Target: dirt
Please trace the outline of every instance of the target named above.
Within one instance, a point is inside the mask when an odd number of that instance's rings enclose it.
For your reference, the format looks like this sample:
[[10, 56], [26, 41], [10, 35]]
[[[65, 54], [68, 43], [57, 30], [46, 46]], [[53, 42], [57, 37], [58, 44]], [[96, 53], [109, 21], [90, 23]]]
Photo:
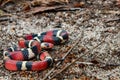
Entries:
[[[13, 44], [17, 44], [18, 39], [25, 34], [34, 33], [39, 33], [50, 30], [57, 29], [62, 29], [66, 30], [69, 34], [69, 38], [68, 42], [62, 45], [56, 45], [53, 50], [48, 51], [52, 57], [56, 59], [61, 58], [76, 41], [77, 37], [82, 35], [82, 39], [81, 40], [74, 48], [70, 53], [70, 54], [63, 63], [59, 67], [56, 71], [60, 70], [69, 64], [76, 59], [80, 55], [85, 54], [80, 51], [81, 47], [85, 49], [85, 51], [89, 51], [90, 50], [95, 46], [99, 44], [100, 42], [104, 40], [104, 42], [99, 46], [93, 50], [91, 51], [81, 58], [74, 64], [66, 70], [55, 77], [54, 79], [59, 80], [63, 79], [68, 80], [120, 80], [120, 49], [120, 10], [118, 6], [116, 6], [116, 4], [114, 0], [90, 0], [85, 2], [85, 7], [81, 8], [78, 9], [80, 10], [70, 11], [65, 11], [47, 12], [39, 13], [35, 15], [26, 15], [26, 13], [19, 11], [18, 12], [19, 8], [18, 6], [14, 11], [10, 9], [12, 7], [7, 5], [4, 9], [9, 11], [10, 16], [4, 17], [0, 17], [0, 51], [0, 62], [0, 79], [13, 80], [23, 80], [21, 79], [30, 80], [40, 80], [46, 76], [44, 75], [50, 71], [52, 67], [48, 68], [47, 70], [41, 71], [17, 71], [15, 72], [9, 71], [4, 68], [4, 64], [2, 62], [3, 57], [2, 54], [2, 50], [13, 45]], [[92, 65], [88, 64], [87, 63], [92, 63]], [[110, 65], [105, 65], [107, 64], [112, 64]], [[81, 63], [81, 62], [85, 62], [85, 63]], [[2, 19], [5, 18], [5, 20]]]

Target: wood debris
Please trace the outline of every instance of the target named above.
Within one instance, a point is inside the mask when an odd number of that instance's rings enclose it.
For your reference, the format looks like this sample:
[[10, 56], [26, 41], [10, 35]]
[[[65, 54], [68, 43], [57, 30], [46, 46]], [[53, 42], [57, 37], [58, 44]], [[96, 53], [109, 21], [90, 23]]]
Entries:
[[1, 6], [3, 6], [7, 4], [8, 3], [13, 2], [13, 4], [15, 0], [2, 0], [1, 2]]
[[[120, 22], [120, 10], [119, 12], [120, 4], [120, 0], [103, 0], [105, 1], [97, 0], [0, 0], [0, 38], [0, 61], [0, 78], [1, 76], [6, 77], [7, 75], [9, 79], [14, 80], [12, 79], [17, 79], [36, 80], [51, 79], [56, 80], [60, 79], [73, 80], [120, 80], [120, 68], [120, 46], [119, 41], [120, 25], [119, 20]], [[55, 60], [54, 65], [47, 69], [43, 71], [25, 71], [21, 72], [21, 71], [14, 72], [6, 70], [2, 61], [2, 50], [7, 47], [11, 46], [12, 44], [13, 43], [9, 44], [7, 43], [14, 41], [12, 42], [18, 43], [15, 41], [23, 35], [23, 34], [30, 33], [38, 33], [44, 31], [44, 30], [53, 29], [53, 28], [57, 28], [64, 29], [68, 30], [70, 34], [70, 38], [68, 43], [65, 44], [67, 45], [62, 45], [55, 47], [55, 49], [49, 51], [51, 55]], [[72, 47], [71, 43], [73, 43], [72, 40], [76, 42], [78, 42], [74, 39], [80, 34], [81, 34], [82, 30], [84, 30], [84, 37], [80, 40], [78, 45], [77, 45], [71, 50], [69, 55], [63, 60], [65, 61], [61, 60], [65, 58], [61, 58], [68, 54], [66, 54]], [[91, 49], [102, 41], [103, 36], [104, 37], [107, 36], [105, 40], [104, 44], [101, 45], [94, 50], [91, 50]], [[60, 27], [54, 27], [59, 24], [57, 23], [61, 23]], [[74, 61], [81, 56], [81, 58], [75, 62]], [[86, 55], [85, 51], [89, 51], [90, 50]], [[81, 47], [82, 45], [83, 50], [82, 52]], [[36, 15], [31, 15], [33, 14], [38, 14]]]
[[117, 2], [118, 7], [120, 7], [120, 0], [116, 0]]
[[[20, 2], [19, 0], [19, 4], [22, 4], [20, 5], [22, 9], [20, 10], [28, 13], [34, 14], [47, 11], [51, 11], [55, 10], [53, 11], [66, 10], [73, 10], [70, 8], [79, 8], [84, 6], [85, 4], [85, 2], [79, 2], [81, 1], [76, 2], [76, 0], [74, 3], [70, 3], [70, 0], [39, 0], [27, 1], [23, 1], [23, 0]], [[15, 4], [13, 5], [17, 5], [17, 3], [18, 5], [17, 0], [4, 0], [2, 1], [0, 6], [3, 7], [8, 4], [12, 2], [13, 3]]]
[[62, 6], [55, 6], [53, 7], [36, 7], [32, 9], [29, 13], [35, 14], [38, 13], [48, 11], [57, 10], [55, 9], [65, 8]]
[[[84, 56], [95, 49], [96, 48], [100, 46], [100, 45], [104, 43], [104, 40], [90, 50], [89, 51], [85, 51], [83, 55], [81, 55], [68, 65], [63, 68], [59, 71], [55, 72], [50, 79], [51, 80], [55, 77], [57, 76], [55, 75], [57, 75], [68, 69], [68, 68], [74, 64], [75, 64], [76, 60], [77, 61]], [[46, 80], [46, 79], [48, 76], [44, 79], [45, 80]]]
[[58, 4], [69, 3], [69, 0], [35, 0], [31, 2], [31, 5], [34, 6], [52, 6], [56, 4]]

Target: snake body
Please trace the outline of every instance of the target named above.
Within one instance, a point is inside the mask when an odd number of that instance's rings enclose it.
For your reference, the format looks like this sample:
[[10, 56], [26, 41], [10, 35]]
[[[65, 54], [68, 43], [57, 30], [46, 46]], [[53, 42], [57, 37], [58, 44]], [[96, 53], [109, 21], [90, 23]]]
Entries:
[[[18, 43], [19, 47], [15, 46], [9, 48], [5, 50], [4, 51], [3, 55], [4, 59], [4, 65], [6, 69], [13, 71], [27, 70], [29, 71], [33, 70], [31, 71], [37, 71], [46, 69], [48, 67], [53, 64], [53, 59], [49, 54], [49, 53], [45, 51], [45, 52], [40, 51], [43, 49], [49, 49], [53, 48], [53, 46], [57, 44], [57, 45], [65, 42], [68, 40], [68, 33], [64, 30], [51, 30], [49, 31], [44, 32], [37, 34], [28, 34], [23, 37], [23, 39], [18, 41]], [[32, 60], [34, 58], [35, 58], [39, 55], [40, 60], [34, 61], [29, 61]]]

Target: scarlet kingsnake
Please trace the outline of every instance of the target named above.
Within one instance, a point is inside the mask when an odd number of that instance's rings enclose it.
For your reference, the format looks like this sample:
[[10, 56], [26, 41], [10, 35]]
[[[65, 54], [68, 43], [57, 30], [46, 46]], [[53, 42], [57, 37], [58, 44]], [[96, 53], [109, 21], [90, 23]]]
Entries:
[[[21, 70], [33, 70], [33, 71], [46, 69], [48, 67], [53, 64], [53, 58], [47, 53], [49, 52], [42, 52], [41, 49], [51, 49], [53, 46], [54, 45], [63, 43], [67, 41], [68, 39], [68, 33], [64, 30], [49, 30], [51, 31], [47, 31], [40, 34], [31, 34], [25, 35], [23, 39], [18, 41], [18, 43], [19, 47], [15, 46], [11, 47], [6, 50], [5, 49], [3, 54], [4, 58], [4, 65], [6, 69], [14, 71]], [[28, 61], [38, 56], [39, 54], [39, 57], [40, 61]]]

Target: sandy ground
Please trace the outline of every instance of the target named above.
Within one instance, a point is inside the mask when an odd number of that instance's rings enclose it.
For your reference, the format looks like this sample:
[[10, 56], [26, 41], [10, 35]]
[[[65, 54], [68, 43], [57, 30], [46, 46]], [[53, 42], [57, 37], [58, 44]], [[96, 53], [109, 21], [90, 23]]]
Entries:
[[[79, 60], [65, 71], [57, 76], [56, 77], [57, 80], [61, 79], [70, 80], [120, 80], [120, 52], [120, 20], [112, 21], [112, 19], [115, 19], [120, 18], [120, 14], [114, 12], [119, 11], [118, 7], [114, 5], [114, 0], [91, 0], [86, 2], [88, 2], [88, 7], [82, 8], [78, 10], [74, 11], [54, 12], [43, 13], [35, 15], [31, 15], [27, 18], [23, 13], [17, 14], [12, 13], [12, 16], [8, 18], [11, 20], [0, 22], [0, 48], [1, 50], [12, 45], [14, 43], [18, 44], [17, 43], [18, 37], [24, 35], [24, 34], [35, 33], [40, 33], [44, 31], [56, 29], [63, 29], [67, 31], [68, 31], [70, 37], [68, 42], [66, 44], [62, 45], [56, 45], [54, 49], [50, 51], [49, 51], [52, 57], [55, 58], [60, 58], [64, 55], [67, 48], [74, 44], [74, 43], [79, 35], [82, 35], [82, 38], [80, 42], [74, 48], [71, 52], [67, 59], [65, 61], [59, 68], [61, 69], [65, 66], [71, 63], [71, 61], [75, 60], [78, 56], [83, 54], [85, 54], [80, 52], [81, 45], [86, 51], [91, 50], [91, 49], [102, 41], [104, 40], [104, 41], [100, 46], [93, 50], [88, 53]], [[47, 69], [48, 70], [38, 72], [26, 71], [20, 71], [14, 72], [6, 70], [1, 62], [0, 74], [0, 78], [4, 77], [6, 78], [18, 80], [19, 79], [27, 79], [25, 80], [32, 79], [30, 80], [38, 79], [42, 79], [45, 75], [46, 73], [50, 71], [51, 68]], [[80, 64], [80, 62], [92, 62], [93, 64], [94, 65], [84, 64]], [[118, 66], [105, 66], [105, 64], [113, 64], [111, 65], [119, 64]], [[1, 54], [0, 59], [2, 60], [3, 57]], [[83, 31], [83, 36], [82, 34]], [[85, 77], [86, 79], [83, 78]], [[2, 50], [1, 53], [2, 54]]]

